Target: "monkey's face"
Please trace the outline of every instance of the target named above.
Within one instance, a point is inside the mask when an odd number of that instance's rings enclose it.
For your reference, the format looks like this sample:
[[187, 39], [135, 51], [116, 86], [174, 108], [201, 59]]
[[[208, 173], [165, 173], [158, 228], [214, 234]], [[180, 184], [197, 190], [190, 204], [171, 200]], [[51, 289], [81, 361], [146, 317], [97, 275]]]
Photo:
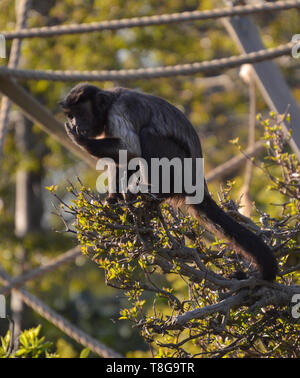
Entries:
[[95, 138], [103, 133], [106, 121], [108, 109], [109, 109], [110, 103], [107, 92], [103, 91], [96, 87], [85, 84], [80, 84], [72, 89], [64, 101], [60, 103], [67, 117], [67, 122], [68, 128], [72, 129], [77, 134], [89, 138]]
[[79, 103], [75, 106], [71, 106], [63, 109], [67, 117], [67, 125], [77, 133], [75, 134], [79, 134], [88, 138], [93, 138], [100, 134], [103, 130], [104, 126], [101, 121], [102, 121], [101, 117], [97, 117], [97, 114], [94, 114], [91, 103], [88, 101]]

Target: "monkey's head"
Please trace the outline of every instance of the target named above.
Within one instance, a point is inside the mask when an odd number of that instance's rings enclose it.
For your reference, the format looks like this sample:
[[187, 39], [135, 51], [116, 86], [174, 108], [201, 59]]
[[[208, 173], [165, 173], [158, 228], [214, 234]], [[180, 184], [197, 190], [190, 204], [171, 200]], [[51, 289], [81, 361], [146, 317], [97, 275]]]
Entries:
[[90, 137], [91, 138], [96, 137], [103, 132], [107, 118], [108, 111], [112, 101], [113, 94], [110, 92], [101, 90], [95, 86], [83, 83], [76, 85], [60, 103], [61, 106], [68, 119], [67, 124], [73, 129], [75, 128], [77, 132], [86, 137]]

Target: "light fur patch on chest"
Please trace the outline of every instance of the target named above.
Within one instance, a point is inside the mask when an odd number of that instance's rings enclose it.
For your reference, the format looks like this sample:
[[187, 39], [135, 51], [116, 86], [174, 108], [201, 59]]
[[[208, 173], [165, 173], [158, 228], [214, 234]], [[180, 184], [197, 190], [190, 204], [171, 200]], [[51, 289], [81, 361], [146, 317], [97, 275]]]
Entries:
[[105, 132], [104, 130], [100, 135], [96, 136], [95, 139], [104, 139], [108, 137]]
[[135, 131], [135, 127], [124, 115], [116, 114], [112, 114], [109, 118], [109, 133], [113, 136], [121, 139], [125, 149], [130, 153], [137, 156], [141, 156], [141, 151], [140, 140], [138, 135]]

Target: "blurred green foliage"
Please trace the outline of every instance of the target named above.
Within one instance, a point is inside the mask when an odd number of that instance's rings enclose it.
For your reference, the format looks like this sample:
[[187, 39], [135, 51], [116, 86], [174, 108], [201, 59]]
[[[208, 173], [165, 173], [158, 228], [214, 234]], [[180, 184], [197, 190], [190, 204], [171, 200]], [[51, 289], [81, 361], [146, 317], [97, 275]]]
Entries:
[[[50, 358], [55, 358], [59, 356], [51, 351], [52, 343], [45, 341], [45, 337], [40, 335], [41, 326], [37, 326], [36, 328], [25, 330], [20, 334], [19, 339], [19, 346], [14, 354], [15, 357], [24, 358], [39, 358], [43, 357]], [[13, 357], [9, 351], [11, 335], [9, 330], [4, 337], [1, 337], [0, 358]]]
[[[22, 331], [18, 339], [19, 345], [13, 353], [10, 349], [11, 347], [11, 335], [10, 331], [7, 331], [6, 335], [0, 338], [1, 342], [0, 349], [0, 358], [14, 358], [12, 357], [21, 358], [68, 358], [77, 357], [76, 353], [70, 345], [63, 340], [58, 340], [56, 351], [54, 353], [53, 343], [45, 340], [45, 336], [40, 335], [41, 330], [41, 326]], [[87, 358], [90, 353], [90, 348], [83, 348], [79, 355], [79, 358]]]

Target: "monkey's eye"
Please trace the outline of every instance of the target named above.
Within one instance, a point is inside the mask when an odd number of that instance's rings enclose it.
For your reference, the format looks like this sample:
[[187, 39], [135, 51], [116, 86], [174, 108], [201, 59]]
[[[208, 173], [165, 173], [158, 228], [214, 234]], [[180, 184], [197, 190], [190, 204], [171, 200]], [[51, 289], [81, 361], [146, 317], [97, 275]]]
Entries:
[[73, 119], [74, 117], [75, 116], [71, 113], [67, 113], [66, 115], [68, 119]]

